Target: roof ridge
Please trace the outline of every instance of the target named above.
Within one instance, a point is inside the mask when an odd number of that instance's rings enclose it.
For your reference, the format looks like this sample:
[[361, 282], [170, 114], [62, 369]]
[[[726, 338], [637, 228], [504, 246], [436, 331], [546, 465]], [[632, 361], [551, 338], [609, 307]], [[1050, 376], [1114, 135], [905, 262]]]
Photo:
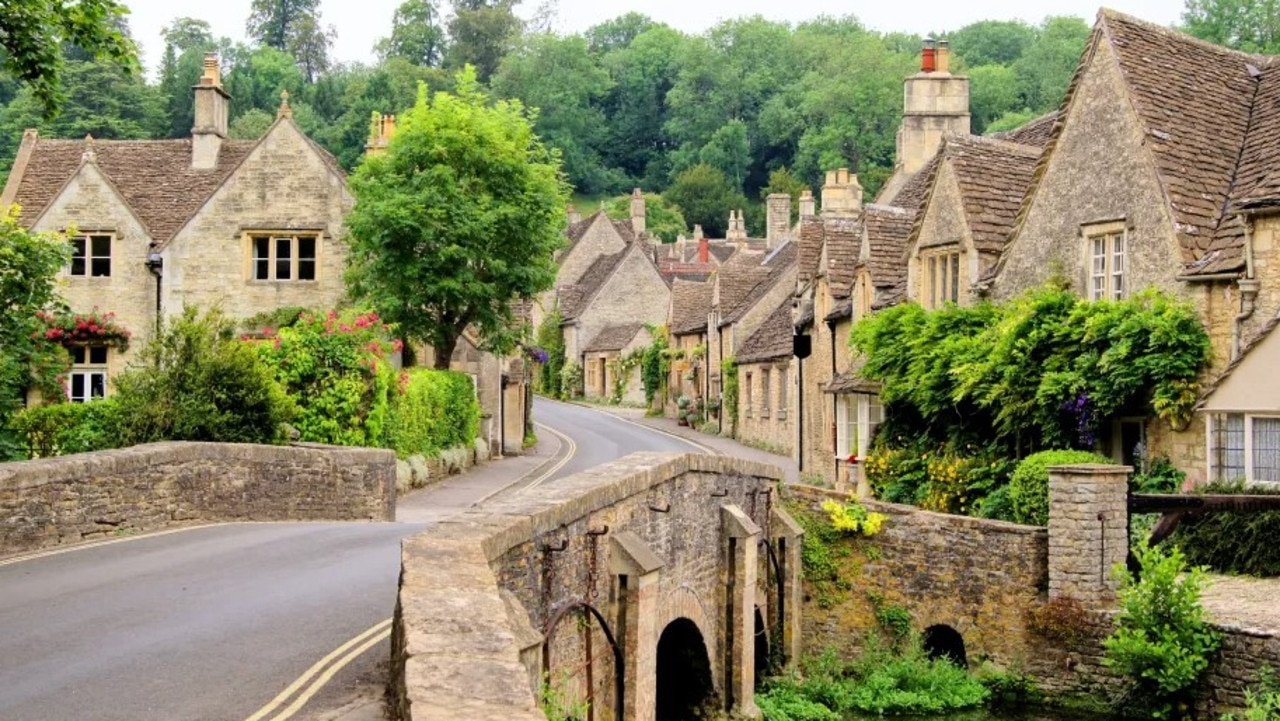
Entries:
[[1175, 28], [1162, 25], [1104, 6], [1099, 9], [1098, 16], [1099, 20], [1120, 20], [1136, 24], [1182, 42], [1188, 42], [1225, 54], [1263, 61], [1267, 63], [1280, 56], [1257, 53], [1251, 53], [1217, 44], [1194, 36]]
[[987, 145], [1031, 157], [1038, 157], [1042, 153], [1042, 148], [991, 136], [967, 135], [948, 135], [943, 143], [949, 146], [953, 142], [958, 142], [962, 145], [966, 143], [971, 143], [981, 145]]

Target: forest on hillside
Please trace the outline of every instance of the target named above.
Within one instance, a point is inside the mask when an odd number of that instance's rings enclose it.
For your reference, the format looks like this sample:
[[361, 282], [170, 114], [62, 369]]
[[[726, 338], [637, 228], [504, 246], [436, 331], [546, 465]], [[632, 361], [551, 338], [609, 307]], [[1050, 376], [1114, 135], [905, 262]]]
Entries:
[[[789, 25], [756, 17], [725, 20], [701, 34], [687, 33], [632, 12], [573, 35], [553, 34], [555, 0], [547, 0], [527, 23], [513, 13], [518, 0], [456, 0], [450, 8], [435, 0], [404, 0], [367, 63], [335, 64], [329, 54], [337, 30], [324, 24], [317, 0], [253, 0], [245, 44], [214, 36], [207, 21], [176, 17], [162, 32], [165, 48], [155, 83], [66, 46], [61, 113], [50, 119], [31, 89], [0, 75], [0, 169], [10, 166], [25, 127], [38, 127], [46, 138], [186, 138], [192, 126], [192, 94], [205, 52], [218, 51], [232, 102], [230, 134], [255, 139], [273, 122], [283, 89], [288, 91], [297, 124], [351, 169], [360, 161], [374, 112], [395, 113], [412, 105], [420, 82], [432, 90], [450, 90], [456, 70], [471, 63], [494, 97], [513, 98], [538, 109], [536, 130], [560, 154], [569, 181], [579, 196], [602, 199], [637, 187], [669, 197], [653, 204], [672, 211], [664, 236], [697, 221], [712, 235], [722, 234], [729, 208], [746, 208], [749, 230], [763, 228], [762, 194], [819, 186], [822, 171], [843, 165], [857, 172], [870, 197], [891, 173], [905, 77], [917, 70], [922, 37], [870, 30], [852, 16], [825, 17]], [[936, 34], [951, 43], [954, 71], [970, 76], [974, 133], [1008, 129], [1058, 107], [1090, 30], [1079, 18], [1051, 17], [1034, 26], [1018, 21], [988, 20]], [[1272, 38], [1215, 18], [1215, 7], [1235, 0], [1189, 0], [1187, 28], [1219, 42], [1261, 50]]]

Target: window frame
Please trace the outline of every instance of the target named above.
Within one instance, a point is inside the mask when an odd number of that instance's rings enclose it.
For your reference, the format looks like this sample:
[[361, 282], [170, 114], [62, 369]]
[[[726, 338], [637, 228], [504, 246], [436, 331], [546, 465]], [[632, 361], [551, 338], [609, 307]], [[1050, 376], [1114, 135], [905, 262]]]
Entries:
[[769, 418], [772, 410], [771, 405], [771, 385], [772, 375], [770, 367], [764, 367], [760, 369], [761, 385], [761, 418]]
[[855, 456], [859, 461], [864, 460], [870, 449], [870, 443], [878, 428], [883, 422], [883, 406], [879, 394], [869, 393], [842, 393], [837, 395], [836, 411], [836, 439], [835, 458], [842, 462], [847, 462], [850, 455]]
[[[79, 403], [89, 402], [107, 397], [107, 383], [109, 375], [110, 349], [107, 345], [84, 345], [71, 348], [72, 364], [67, 376], [66, 394], [68, 402]], [[77, 378], [82, 378], [82, 393], [78, 395], [75, 392]], [[94, 378], [99, 380], [100, 393], [95, 393]], [[100, 361], [94, 359], [95, 351], [102, 351]], [[77, 354], [82, 354], [78, 361]]]
[[1122, 300], [1129, 297], [1128, 288], [1129, 265], [1127, 261], [1129, 245], [1128, 238], [1129, 228], [1123, 220], [1084, 225], [1081, 230], [1084, 243], [1086, 278], [1086, 296], [1089, 301], [1110, 300]]
[[[1206, 435], [1209, 453], [1208, 457], [1210, 480], [1233, 481], [1238, 477], [1225, 477], [1222, 471], [1227, 467], [1223, 461], [1232, 453], [1238, 450], [1241, 454], [1244, 480], [1251, 484], [1280, 485], [1280, 448], [1276, 449], [1275, 467], [1278, 469], [1275, 480], [1259, 479], [1255, 473], [1255, 423], [1258, 419], [1280, 422], [1280, 413], [1267, 413], [1225, 412], [1208, 414], [1206, 421]], [[1242, 419], [1243, 430], [1242, 449], [1232, 449], [1227, 439], [1230, 432], [1231, 418], [1237, 416]], [[1217, 443], [1216, 433], [1222, 433], [1222, 444]], [[1217, 426], [1220, 422], [1222, 426], [1220, 430]]]
[[754, 413], [753, 402], [754, 398], [753, 387], [753, 372], [744, 370], [741, 388], [745, 390], [745, 397], [742, 405], [745, 410], [745, 418], [752, 418]]
[[[246, 231], [245, 236], [245, 263], [247, 280], [252, 283], [319, 283], [321, 270], [320, 258], [323, 235], [320, 231]], [[288, 242], [289, 257], [285, 266], [280, 264], [286, 260], [281, 255], [282, 242]], [[305, 241], [311, 242], [310, 256], [304, 257], [302, 252]], [[265, 258], [259, 253], [259, 242], [265, 242], [267, 252]], [[259, 277], [260, 264], [265, 264], [266, 277]], [[304, 271], [309, 272], [311, 277], [303, 278]], [[283, 270], [289, 277], [281, 277]]]
[[[116, 236], [113, 231], [83, 231], [69, 237], [68, 241], [73, 248], [65, 270], [68, 277], [90, 279], [111, 277]], [[106, 255], [95, 254], [94, 242], [98, 239], [106, 240]], [[97, 273], [95, 267], [100, 260], [106, 262], [106, 273]], [[83, 254], [78, 254], [77, 242], [83, 242]], [[76, 266], [77, 262], [81, 263], [81, 271], [76, 273]]]
[[959, 291], [961, 283], [961, 265], [966, 254], [962, 247], [946, 247], [939, 250], [927, 250], [920, 257], [922, 272], [921, 282], [924, 288], [920, 298], [927, 301], [926, 309], [937, 309], [949, 302], [959, 304], [961, 299]]

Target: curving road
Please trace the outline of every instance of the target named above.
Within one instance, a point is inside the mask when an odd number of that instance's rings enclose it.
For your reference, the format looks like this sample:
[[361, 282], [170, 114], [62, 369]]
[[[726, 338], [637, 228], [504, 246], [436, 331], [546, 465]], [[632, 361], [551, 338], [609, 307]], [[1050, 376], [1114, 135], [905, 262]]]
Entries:
[[[153, 535], [15, 562], [0, 562], [0, 720], [9, 721], [245, 721], [338, 646], [389, 617], [394, 607], [401, 539], [424, 528], [434, 519], [466, 508], [515, 481], [483, 466], [477, 475], [404, 497], [404, 507], [431, 508], [419, 523], [329, 523], [228, 524]], [[574, 473], [637, 451], [697, 451], [691, 444], [595, 410], [538, 399], [535, 420], [567, 437], [564, 450], [575, 452], [526, 485]], [[386, 641], [372, 634], [363, 651], [344, 675], [372, 678], [388, 652]], [[287, 700], [253, 721], [289, 718]], [[310, 706], [321, 706], [334, 698], [322, 696]]]

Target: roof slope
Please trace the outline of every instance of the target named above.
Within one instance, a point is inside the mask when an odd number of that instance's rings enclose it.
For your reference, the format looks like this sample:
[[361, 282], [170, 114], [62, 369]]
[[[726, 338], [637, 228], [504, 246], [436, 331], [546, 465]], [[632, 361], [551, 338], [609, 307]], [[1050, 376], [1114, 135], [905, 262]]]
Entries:
[[722, 310], [722, 323], [731, 323], [740, 319], [780, 282], [788, 270], [795, 266], [798, 250], [795, 243], [787, 242], [766, 256], [762, 264], [767, 274], [762, 277], [750, 291], [732, 308], [726, 312]]
[[788, 297], [782, 301], [743, 344], [736, 356], [738, 364], [767, 361], [790, 357], [793, 352], [793, 339], [794, 329], [792, 324], [791, 303]]
[[1048, 143], [1060, 115], [1060, 111], [1054, 111], [1035, 119], [1034, 119], [1019, 127], [1005, 132], [991, 134], [988, 138], [1003, 140], [1022, 145], [1028, 145], [1043, 149]]
[[943, 154], [954, 170], [962, 199], [966, 218], [975, 247], [980, 251], [1001, 252], [1009, 237], [1041, 153], [1041, 148], [999, 140], [976, 137], [949, 136], [944, 142]]
[[671, 334], [682, 335], [706, 331], [713, 293], [713, 285], [709, 282], [693, 282], [677, 279], [672, 286], [672, 311]]
[[854, 217], [823, 217], [823, 234], [827, 263], [827, 276], [832, 296], [836, 298], [847, 298], [851, 291], [861, 243], [865, 211]]
[[584, 273], [577, 283], [560, 289], [560, 307], [563, 319], [567, 321], [575, 319], [583, 312], [622, 260], [628, 251], [623, 250], [616, 253], [597, 257]]
[[875, 288], [890, 288], [905, 285], [907, 269], [904, 257], [917, 212], [900, 208], [872, 205], [864, 210], [864, 223], [869, 242], [870, 256], [866, 262]]
[[636, 336], [644, 326], [640, 323], [628, 323], [626, 324], [616, 324], [607, 326], [600, 331], [592, 341], [585, 345], [583, 352], [596, 352], [619, 351], [626, 347]]

